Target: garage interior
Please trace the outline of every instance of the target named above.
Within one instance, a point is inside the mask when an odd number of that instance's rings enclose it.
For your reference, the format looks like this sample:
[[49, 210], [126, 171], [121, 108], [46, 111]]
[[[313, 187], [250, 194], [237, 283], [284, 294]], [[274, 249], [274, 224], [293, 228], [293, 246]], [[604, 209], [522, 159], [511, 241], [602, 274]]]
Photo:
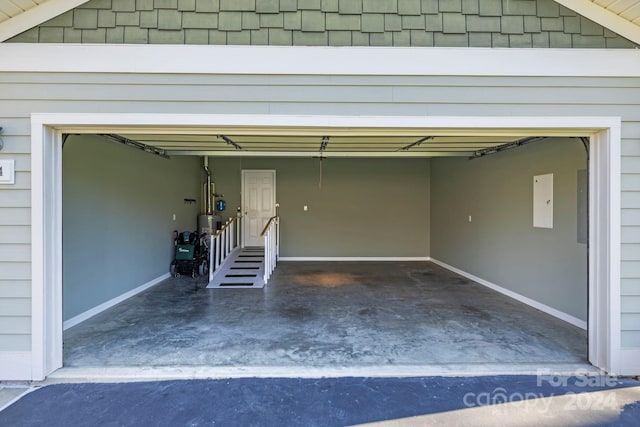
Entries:
[[[116, 138], [87, 134], [67, 136], [63, 154], [63, 261], [64, 367], [227, 366], [327, 367], [429, 365], [587, 364], [587, 335], [584, 329], [540, 311], [442, 267], [451, 266], [554, 309], [586, 325], [587, 307], [586, 183], [587, 153], [584, 139], [564, 136], [452, 134], [348, 135], [319, 130], [298, 135], [255, 134], [253, 129], [221, 129], [209, 134], [153, 134], [119, 133]], [[281, 222], [281, 261], [265, 289], [206, 289], [207, 278], [170, 278], [76, 325], [72, 319], [167, 273], [173, 254], [173, 230], [193, 230], [202, 210], [203, 155], [208, 155], [216, 193], [223, 195], [230, 217], [241, 204], [240, 174], [242, 170], [275, 169]], [[532, 227], [533, 176], [553, 173], [553, 228]], [[409, 261], [333, 261], [329, 258], [413, 259]]]

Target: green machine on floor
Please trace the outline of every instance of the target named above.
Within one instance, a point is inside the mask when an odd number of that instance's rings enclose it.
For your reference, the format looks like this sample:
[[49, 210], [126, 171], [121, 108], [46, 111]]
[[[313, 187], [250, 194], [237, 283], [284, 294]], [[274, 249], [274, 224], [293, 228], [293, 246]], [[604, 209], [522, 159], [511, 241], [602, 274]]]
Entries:
[[198, 275], [203, 276], [208, 273], [208, 264], [207, 257], [208, 251], [205, 243], [201, 237], [195, 232], [186, 231], [179, 233], [174, 230], [174, 244], [175, 250], [174, 255], [174, 259], [171, 264], [170, 271], [173, 276], [177, 278], [183, 275], [189, 275], [194, 278]]

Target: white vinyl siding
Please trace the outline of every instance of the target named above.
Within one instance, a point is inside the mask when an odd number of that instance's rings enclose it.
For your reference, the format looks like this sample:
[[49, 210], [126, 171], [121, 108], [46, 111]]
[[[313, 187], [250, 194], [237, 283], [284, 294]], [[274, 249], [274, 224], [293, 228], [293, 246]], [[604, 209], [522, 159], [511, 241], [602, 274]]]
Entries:
[[622, 118], [622, 273], [621, 294], [623, 347], [640, 347], [640, 185], [640, 78], [511, 77], [325, 76], [255, 76], [154, 74], [52, 73], [0, 73], [0, 125], [4, 127], [5, 149], [0, 152], [0, 158], [16, 159], [17, 185], [0, 189], [0, 307], [13, 307], [8, 315], [0, 309], [0, 351], [26, 351], [30, 350], [28, 319], [30, 315], [28, 286], [30, 277], [29, 247], [30, 243], [29, 209], [30, 129], [29, 115], [33, 112], [80, 113], [166, 113], [332, 115], [445, 116], [613, 116]]

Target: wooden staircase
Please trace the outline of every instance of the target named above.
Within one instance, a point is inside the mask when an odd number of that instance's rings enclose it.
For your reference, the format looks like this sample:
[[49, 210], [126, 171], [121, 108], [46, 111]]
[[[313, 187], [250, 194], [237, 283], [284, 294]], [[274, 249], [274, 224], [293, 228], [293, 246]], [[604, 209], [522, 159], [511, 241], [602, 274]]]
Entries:
[[225, 261], [214, 274], [207, 288], [263, 288], [265, 284], [264, 279], [265, 259], [264, 254], [264, 249], [259, 247], [251, 248], [253, 247], [240, 248], [238, 247], [231, 253]]

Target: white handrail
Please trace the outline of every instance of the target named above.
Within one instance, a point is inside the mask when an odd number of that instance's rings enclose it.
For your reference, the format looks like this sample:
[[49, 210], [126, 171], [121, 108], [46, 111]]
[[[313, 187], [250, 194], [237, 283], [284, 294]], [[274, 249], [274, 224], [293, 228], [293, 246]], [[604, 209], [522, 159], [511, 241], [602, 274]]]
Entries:
[[242, 217], [239, 215], [234, 218], [230, 218], [220, 230], [210, 236], [209, 269], [209, 281], [213, 281], [213, 275], [224, 262], [231, 252], [239, 245], [240, 239], [240, 222]]
[[279, 256], [279, 217], [274, 215], [268, 222], [261, 234], [264, 240], [264, 258], [265, 262], [264, 277], [263, 277], [265, 286], [266, 285], [276, 266]]

